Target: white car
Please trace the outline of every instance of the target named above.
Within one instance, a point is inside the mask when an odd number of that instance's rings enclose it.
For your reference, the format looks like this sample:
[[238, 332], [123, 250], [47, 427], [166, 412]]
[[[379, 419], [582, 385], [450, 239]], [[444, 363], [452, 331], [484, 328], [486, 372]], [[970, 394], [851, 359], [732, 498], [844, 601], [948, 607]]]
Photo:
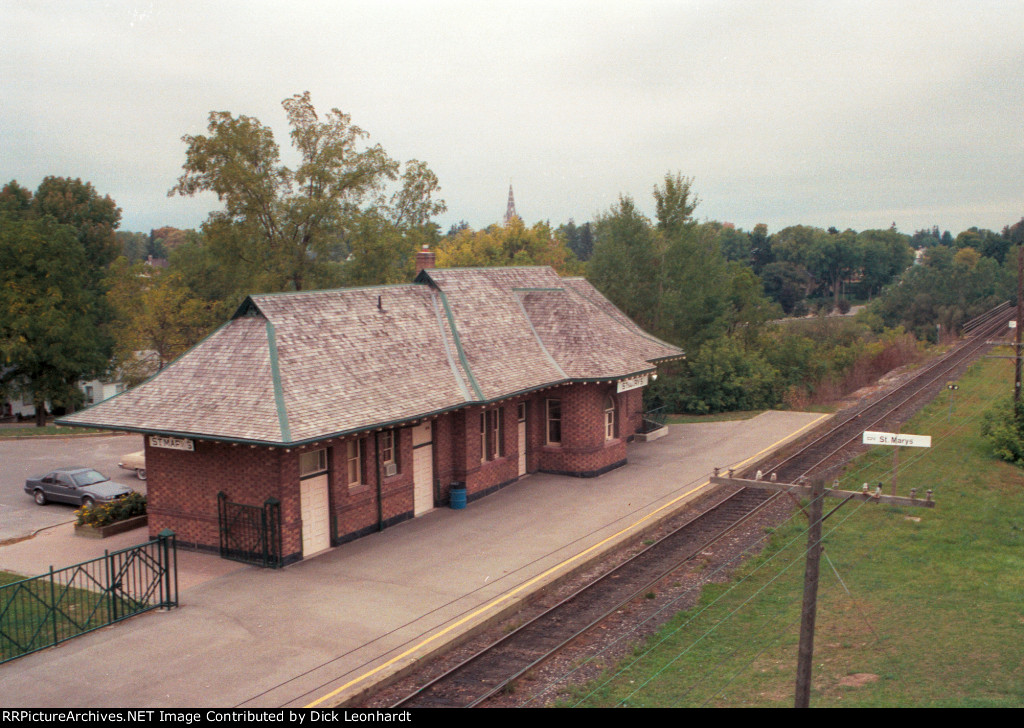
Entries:
[[145, 451], [141, 450], [136, 452], [130, 453], [124, 456], [118, 464], [119, 467], [127, 470], [134, 471], [138, 479], [145, 481], [147, 477], [146, 473], [145, 456]]

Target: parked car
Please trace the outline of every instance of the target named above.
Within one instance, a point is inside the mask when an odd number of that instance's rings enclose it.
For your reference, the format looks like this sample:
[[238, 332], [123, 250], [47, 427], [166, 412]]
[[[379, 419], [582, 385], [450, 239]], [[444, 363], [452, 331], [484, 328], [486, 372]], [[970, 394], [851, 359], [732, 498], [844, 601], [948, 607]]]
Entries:
[[145, 451], [141, 450], [136, 452], [130, 453], [124, 456], [118, 466], [126, 470], [134, 471], [135, 475], [141, 480], [146, 481]]
[[97, 503], [106, 503], [127, 495], [133, 492], [131, 488], [112, 481], [98, 471], [83, 467], [67, 467], [55, 469], [43, 476], [37, 476], [26, 480], [25, 492], [32, 495], [37, 505], [44, 505], [48, 502], [62, 502], [85, 506], [91, 506]]

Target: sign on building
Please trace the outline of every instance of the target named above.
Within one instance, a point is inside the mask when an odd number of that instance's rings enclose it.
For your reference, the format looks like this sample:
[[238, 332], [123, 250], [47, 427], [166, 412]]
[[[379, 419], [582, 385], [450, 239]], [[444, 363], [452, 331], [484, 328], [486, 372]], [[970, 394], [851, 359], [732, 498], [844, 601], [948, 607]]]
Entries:
[[864, 431], [862, 440], [863, 444], [878, 445], [901, 446], [922, 447], [926, 448], [931, 447], [931, 436], [923, 435], [899, 434], [882, 432]]
[[194, 451], [194, 440], [185, 438], [178, 438], [152, 435], [149, 439], [150, 446], [160, 448], [188, 451]]
[[619, 393], [646, 386], [649, 380], [649, 374], [643, 374], [633, 377], [631, 377], [618, 381], [617, 386], [617, 393]]

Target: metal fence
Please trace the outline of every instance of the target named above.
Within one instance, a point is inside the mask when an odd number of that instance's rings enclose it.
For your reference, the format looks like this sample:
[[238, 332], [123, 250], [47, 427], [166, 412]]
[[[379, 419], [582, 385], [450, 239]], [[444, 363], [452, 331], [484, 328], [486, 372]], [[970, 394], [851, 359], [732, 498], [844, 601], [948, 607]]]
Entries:
[[651, 409], [643, 413], [643, 421], [642, 432], [651, 432], [665, 426], [669, 414], [666, 406], [662, 405]]
[[273, 498], [267, 499], [262, 506], [248, 505], [228, 501], [225, 493], [219, 492], [218, 497], [218, 516], [220, 536], [220, 554], [222, 558], [265, 567], [279, 568], [283, 565], [282, 550], [282, 535], [280, 502]]
[[51, 567], [49, 573], [17, 581], [0, 586], [0, 663], [49, 647], [149, 610], [177, 606], [177, 577], [176, 544], [173, 532], [165, 531], [155, 539], [140, 545], [105, 554], [101, 557], [56, 570]]

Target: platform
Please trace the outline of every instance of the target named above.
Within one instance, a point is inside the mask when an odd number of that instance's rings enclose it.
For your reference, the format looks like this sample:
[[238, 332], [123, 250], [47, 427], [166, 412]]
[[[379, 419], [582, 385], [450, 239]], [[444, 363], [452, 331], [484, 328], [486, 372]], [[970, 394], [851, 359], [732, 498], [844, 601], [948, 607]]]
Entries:
[[[0, 696], [4, 707], [290, 707], [335, 705], [510, 608], [531, 593], [618, 544], [707, 491], [713, 467], [735, 467], [762, 456], [826, 418], [814, 413], [768, 412], [744, 421], [669, 426], [669, 435], [653, 442], [634, 442], [628, 448], [629, 465], [591, 480], [536, 473], [458, 511], [443, 508], [280, 570], [265, 570], [224, 561], [208, 554], [182, 553], [180, 608], [166, 612], [150, 613], [0, 666]], [[0, 548], [0, 568], [39, 572], [86, 558], [97, 542], [56, 532]], [[98, 549], [120, 547], [129, 533]]]

